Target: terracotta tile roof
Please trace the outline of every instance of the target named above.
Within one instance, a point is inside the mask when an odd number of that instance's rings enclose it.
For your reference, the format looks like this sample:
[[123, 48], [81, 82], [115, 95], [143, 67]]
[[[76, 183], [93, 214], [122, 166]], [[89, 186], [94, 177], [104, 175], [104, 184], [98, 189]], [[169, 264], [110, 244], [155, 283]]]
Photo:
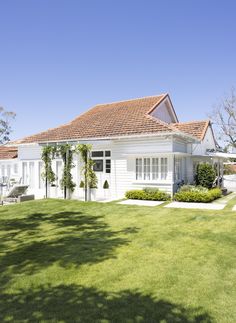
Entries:
[[196, 121], [186, 122], [171, 124], [173, 127], [183, 132], [193, 136], [201, 140], [204, 138], [205, 134], [207, 129], [210, 124], [210, 122], [209, 120], [206, 120], [202, 121]]
[[168, 97], [168, 93], [162, 95], [142, 98], [105, 104], [96, 105], [67, 124], [30, 136], [24, 138], [20, 140], [11, 143], [15, 145], [24, 143], [64, 141], [69, 140], [76, 140], [88, 138], [103, 138], [130, 135], [179, 132], [183, 132], [195, 136], [199, 139], [199, 130], [197, 125], [196, 131], [192, 131], [193, 127], [188, 127], [187, 123], [175, 124], [168, 124], [150, 115], [151, 111], [157, 106], [166, 98]]
[[167, 95], [163, 95], [125, 101], [116, 102], [114, 103], [97, 105], [91, 109], [79, 116], [69, 123], [56, 128], [51, 129], [32, 136], [30, 136], [14, 142], [14, 144], [22, 143], [43, 142], [88, 138], [92, 138], [107, 137], [137, 134], [144, 134], [160, 132], [171, 132], [173, 131], [171, 127], [163, 122], [148, 115], [148, 112], [161, 102]]
[[0, 146], [0, 160], [7, 159], [13, 159], [18, 157], [18, 151], [17, 147], [11, 146], [10, 147], [4, 146]]

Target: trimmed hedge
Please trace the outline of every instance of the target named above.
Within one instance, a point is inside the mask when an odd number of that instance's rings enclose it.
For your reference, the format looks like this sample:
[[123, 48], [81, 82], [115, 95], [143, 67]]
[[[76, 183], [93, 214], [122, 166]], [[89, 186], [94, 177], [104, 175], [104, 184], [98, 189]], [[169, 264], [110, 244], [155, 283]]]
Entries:
[[146, 188], [143, 190], [133, 190], [127, 191], [125, 195], [127, 199], [147, 200], [160, 201], [165, 201], [170, 200], [170, 195], [162, 191], [160, 191], [157, 189], [150, 188]]
[[179, 192], [185, 191], [200, 192], [208, 192], [209, 190], [209, 189], [202, 186], [197, 185], [199, 186], [192, 185], [186, 184], [188, 185], [184, 185], [180, 187]]
[[218, 188], [213, 188], [215, 189], [211, 189], [206, 192], [202, 191], [181, 191], [177, 192], [174, 196], [174, 200], [181, 202], [198, 202], [207, 203], [211, 202], [216, 199], [220, 197], [221, 197], [222, 193], [220, 189]]

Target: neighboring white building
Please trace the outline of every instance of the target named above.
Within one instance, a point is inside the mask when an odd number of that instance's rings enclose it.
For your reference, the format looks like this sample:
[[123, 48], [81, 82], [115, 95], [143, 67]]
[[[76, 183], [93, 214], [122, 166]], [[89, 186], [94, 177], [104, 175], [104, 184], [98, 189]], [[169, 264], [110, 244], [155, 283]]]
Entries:
[[[16, 165], [17, 173], [22, 179], [22, 183], [29, 185], [29, 193], [34, 193], [37, 199], [45, 196], [45, 186], [41, 176], [43, 165], [41, 158], [42, 145], [68, 142], [73, 144], [84, 143], [91, 143], [93, 148], [92, 157], [95, 163], [94, 169], [98, 178], [98, 188], [96, 194], [97, 199], [104, 198], [103, 184], [106, 179], [110, 185], [109, 198], [114, 199], [122, 198], [127, 190], [148, 187], [157, 187], [172, 194], [176, 191], [178, 182], [183, 180], [187, 183], [193, 182], [195, 169], [198, 162], [212, 160], [207, 154], [208, 149], [216, 150], [216, 145], [210, 121], [197, 121], [180, 123], [178, 119], [168, 94], [100, 105], [94, 107], [67, 124], [14, 142], [11, 144], [18, 147], [18, 157], [14, 161], [9, 160], [9, 165]], [[53, 168], [58, 178], [55, 187], [50, 187], [50, 197], [62, 197], [63, 193], [60, 187], [60, 181], [63, 165], [62, 160], [56, 158], [53, 162]], [[80, 172], [81, 166], [79, 156], [74, 156], [73, 178], [77, 185], [72, 198], [79, 198], [81, 194], [79, 187], [81, 176]], [[1, 167], [8, 163], [2, 159], [0, 163], [0, 176], [6, 176]]]

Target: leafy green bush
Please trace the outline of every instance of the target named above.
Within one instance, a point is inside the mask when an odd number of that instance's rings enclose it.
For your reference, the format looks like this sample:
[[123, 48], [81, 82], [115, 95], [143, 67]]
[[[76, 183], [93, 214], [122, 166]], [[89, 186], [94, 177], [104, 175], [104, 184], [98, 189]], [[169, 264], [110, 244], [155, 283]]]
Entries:
[[130, 199], [147, 200], [162, 201], [166, 201], [170, 199], [170, 195], [162, 191], [160, 191], [157, 189], [147, 189], [147, 188], [144, 190], [131, 190], [125, 193], [126, 198]]
[[194, 192], [208, 192], [208, 189], [204, 187], [199, 185], [200, 186], [188, 185], [183, 185], [179, 190], [179, 192], [189, 191]]
[[196, 179], [196, 184], [207, 188], [211, 188], [215, 179], [216, 175], [216, 173], [214, 168], [212, 165], [205, 163], [201, 164], [199, 164], [197, 168]]
[[159, 188], [153, 187], [145, 187], [147, 188], [143, 188], [143, 191], [147, 193], [150, 193], [159, 192]]
[[174, 196], [174, 200], [181, 202], [197, 202], [208, 203], [220, 197], [221, 197], [222, 193], [220, 189], [219, 188], [215, 188], [205, 191], [181, 191], [177, 192]]

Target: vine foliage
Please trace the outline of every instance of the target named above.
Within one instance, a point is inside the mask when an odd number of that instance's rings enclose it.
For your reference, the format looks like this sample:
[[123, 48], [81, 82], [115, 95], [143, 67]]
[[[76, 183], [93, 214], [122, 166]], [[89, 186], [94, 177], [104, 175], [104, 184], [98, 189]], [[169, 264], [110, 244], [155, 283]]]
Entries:
[[42, 174], [42, 178], [45, 180], [46, 194], [46, 199], [48, 195], [48, 184], [53, 185], [56, 179], [55, 173], [53, 172], [52, 167], [52, 160], [54, 157], [56, 150], [55, 146], [44, 146], [42, 152], [42, 159], [44, 163], [44, 170]]
[[84, 165], [81, 170], [82, 175], [84, 178], [85, 199], [86, 202], [88, 199], [88, 189], [97, 188], [97, 177], [93, 169], [94, 162], [92, 160], [90, 156], [92, 147], [90, 144], [79, 144], [76, 148], [76, 150], [80, 155]]
[[64, 166], [62, 178], [60, 182], [61, 188], [64, 189], [64, 196], [66, 199], [67, 195], [67, 189], [69, 192], [73, 192], [75, 188], [76, 184], [73, 182], [73, 178], [71, 172], [72, 168], [75, 166], [73, 162], [73, 153], [72, 146], [69, 144], [64, 144], [66, 145], [61, 145], [57, 147], [57, 151], [61, 156], [62, 159], [64, 163]]

